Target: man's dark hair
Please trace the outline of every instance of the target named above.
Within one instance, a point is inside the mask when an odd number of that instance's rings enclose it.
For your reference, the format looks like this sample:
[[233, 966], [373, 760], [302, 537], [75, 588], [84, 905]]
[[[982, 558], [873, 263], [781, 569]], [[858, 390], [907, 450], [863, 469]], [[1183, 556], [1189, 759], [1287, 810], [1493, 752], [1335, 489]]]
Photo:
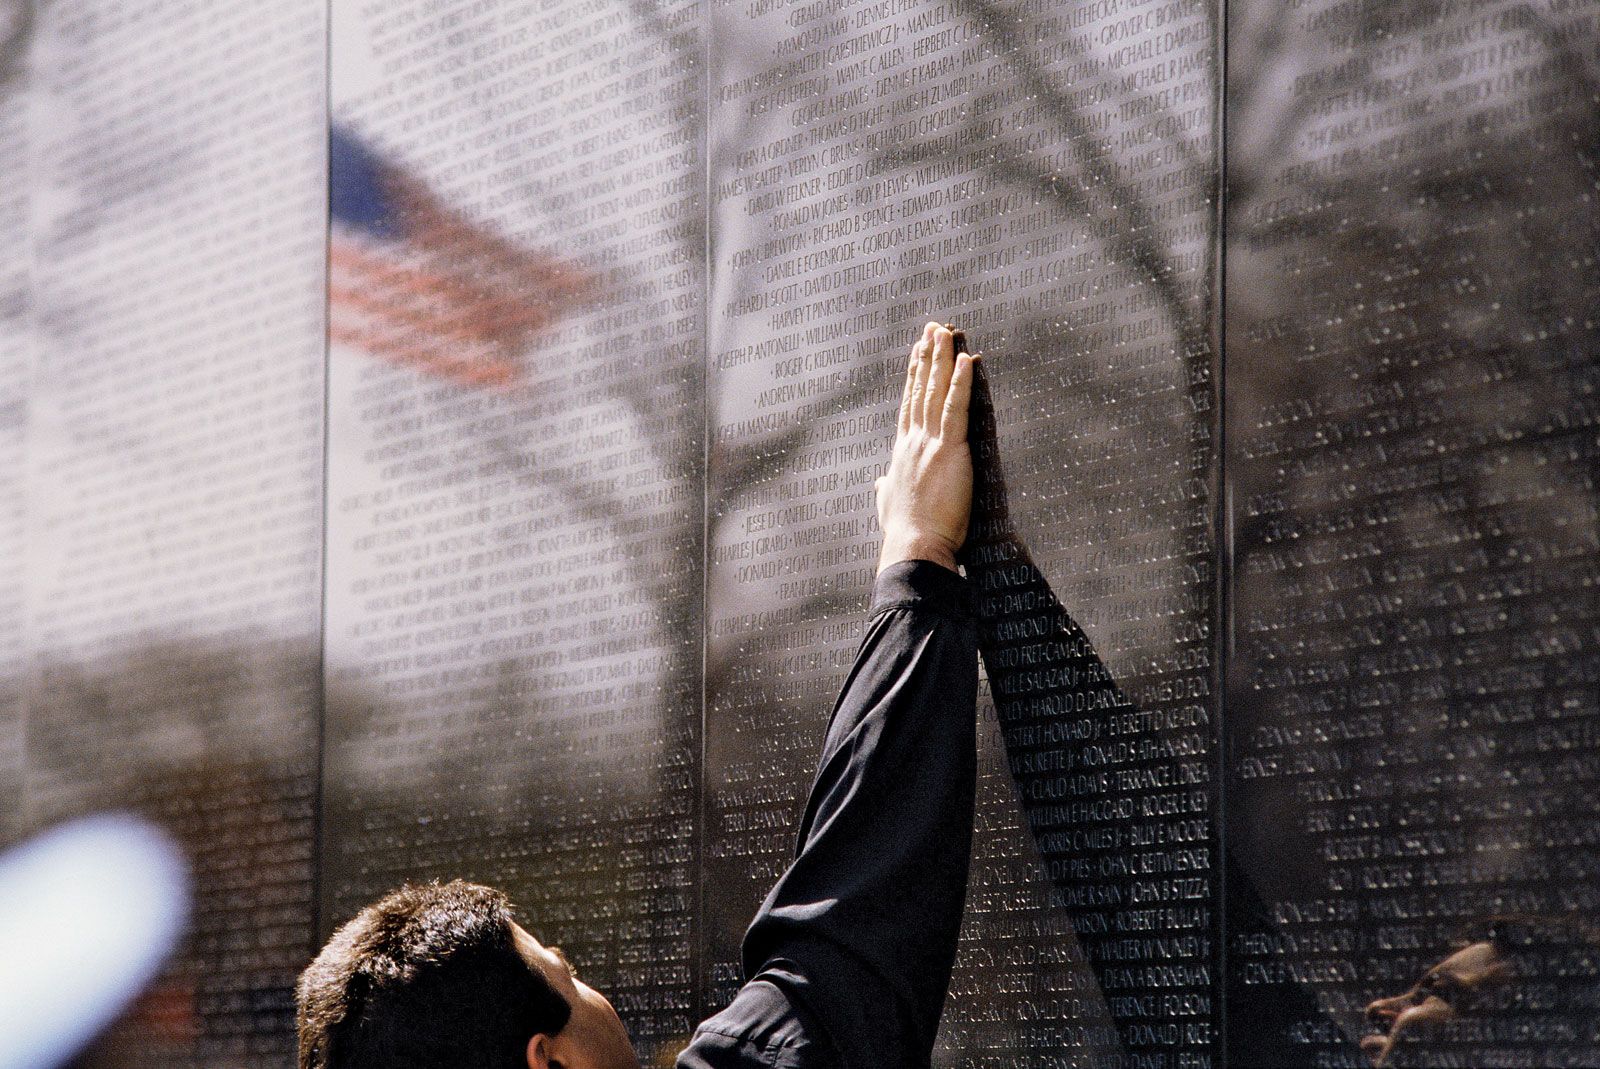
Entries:
[[523, 958], [515, 946], [510, 904], [504, 895], [490, 887], [460, 881], [403, 887], [366, 908], [336, 932], [297, 983], [299, 1069], [526, 1069], [526, 1045], [535, 1033], [556, 1034], [567, 1024], [572, 1008], [540, 972]]

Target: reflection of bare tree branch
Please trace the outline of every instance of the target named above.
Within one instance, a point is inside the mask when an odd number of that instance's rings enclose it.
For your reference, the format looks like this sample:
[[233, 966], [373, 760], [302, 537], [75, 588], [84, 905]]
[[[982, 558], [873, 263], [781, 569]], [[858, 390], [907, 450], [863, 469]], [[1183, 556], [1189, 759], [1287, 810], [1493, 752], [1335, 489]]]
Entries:
[[[1111, 204], [1126, 207], [1127, 225], [1118, 232], [1124, 236], [1126, 255], [1148, 272], [1169, 305], [1172, 318], [1188, 342], [1208, 338], [1203, 318], [1197, 325], [1177, 294], [1172, 269], [1153, 240], [1156, 231], [1144, 199], [1135, 186], [1125, 180], [1104, 140], [1094, 130], [1083, 110], [1073, 105], [1033, 59], [1014, 22], [1003, 17], [988, 0], [962, 0], [988, 36], [999, 44], [999, 54], [1014, 59], [1020, 80], [1032, 97], [1049, 103], [1048, 113], [1065, 127], [1070, 142], [1081, 148], [1084, 165], [1096, 187], [1104, 189]], [[1176, 139], [1186, 166], [1212, 176], [1207, 191], [1213, 205], [1221, 186], [1216, 162], [1198, 157], [1183, 138]], [[1062, 184], [1040, 167], [1034, 181], [1049, 181], [1051, 195], [1059, 195]], [[1214, 55], [1208, 69], [1214, 82], [1217, 68]], [[1212, 115], [1212, 130], [1217, 128], [1217, 116]]]
[[1578, 35], [1564, 32], [1545, 18], [1538, 8], [1530, 4], [1522, 3], [1512, 9], [1522, 14], [1533, 27], [1547, 49], [1553, 53], [1563, 74], [1582, 90], [1582, 95], [1591, 102], [1600, 99], [1600, 83], [1590, 70], [1582, 55], [1574, 45]]
[[[750, 449], [736, 455], [719, 468], [715, 482], [718, 491], [730, 491], [757, 485], [782, 474], [813, 429], [809, 424], [790, 427], [769, 439], [758, 449]], [[847, 610], [855, 605], [856, 593], [829, 592], [814, 595], [804, 601], [807, 618], [820, 618]], [[880, 402], [883, 398], [875, 395], [877, 387], [856, 386], [833, 398], [841, 409], [852, 409]], [[704, 665], [706, 695], [720, 693], [732, 664], [709, 656]], [[729, 518], [729, 514], [707, 511], [707, 545], [720, 545], [723, 536], [722, 527]], [[708, 483], [713, 473], [707, 470]]]
[[0, 87], [16, 79], [19, 83], [24, 79], [26, 70], [25, 58], [30, 43], [34, 37], [35, 12], [33, 3], [23, 0], [13, 6], [14, 16], [8, 34], [0, 43]]
[[[702, 62], [696, 58], [706, 54], [707, 44], [702, 29], [702, 17], [680, 18], [681, 28], [673, 28], [664, 8], [668, 7], [657, 0], [626, 0], [633, 15], [645, 25], [645, 33], [653, 39], [664, 42], [664, 53], [686, 58], [683, 70], [688, 71], [700, 67]], [[697, 96], [681, 102], [678, 107], [692, 109], [693, 118], [683, 122], [700, 136], [694, 138], [704, 156], [708, 147], [708, 118], [703, 97]], [[688, 233], [685, 238], [693, 248], [705, 249], [709, 220], [708, 212], [702, 211], [689, 213]], [[699, 4], [692, 1], [679, 6], [679, 15], [698, 14]]]
[[[1192, 314], [1189, 310], [1176, 273], [1156, 243], [1149, 239], [1154, 227], [1147, 224], [1127, 226], [1107, 241], [1112, 257], [1133, 263], [1160, 296], [1180, 337], [1184, 353], [1191, 357], [1208, 352], [1209, 316]], [[1076, 201], [1087, 205], [1087, 201], [1072, 183], [1059, 181], [1055, 176], [1028, 167], [1025, 159], [995, 161], [992, 166], [1013, 181], [1023, 184], [1031, 182], [1037, 190], [1072, 203]], [[1204, 292], [1207, 306], [1214, 300], [1213, 286], [1207, 285]], [[1208, 271], [1216, 257], [1207, 257]], [[1141, 208], [1135, 197], [1130, 202], [1137, 209]], [[1209, 240], [1215, 244], [1215, 232]]]
[[[1135, 185], [1125, 180], [1102, 137], [1098, 135], [1085, 116], [1030, 57], [1028, 48], [1013, 26], [985, 0], [961, 0], [996, 45], [996, 53], [1014, 62], [1019, 79], [1033, 98], [1049, 102], [1048, 114], [1065, 127], [1069, 141], [1080, 149], [1088, 182], [1065, 181], [1045, 163], [1018, 156], [996, 159], [988, 165], [1011, 181], [1040, 193], [1070, 213], [1093, 216], [1105, 202], [1127, 219], [1108, 244], [1112, 257], [1134, 264], [1157, 292], [1180, 339], [1187, 358], [1203, 357], [1210, 349], [1210, 323], [1218, 303], [1215, 281], [1217, 255], [1207, 256], [1200, 311], [1192, 311], [1172, 265], [1158, 243], [1158, 233], [1145, 200]], [[1206, 175], [1207, 203], [1216, 204], [1222, 182], [1218, 167], [1198, 158], [1180, 138], [1187, 165]], [[887, 154], [886, 162], [893, 167], [910, 166], [931, 159], [931, 150], [913, 147]], [[1218, 237], [1214, 226], [1208, 236], [1208, 243], [1215, 254]], [[1090, 187], [1103, 190], [1098, 199], [1087, 194]]]
[[[1072, 106], [1041, 67], [1033, 61], [1027, 43], [1015, 27], [1025, 24], [1006, 17], [987, 0], [958, 0], [983, 27], [985, 35], [999, 43], [998, 54], [1014, 61], [1022, 84], [1026, 87], [1030, 96], [1053, 104], [1050, 113], [1067, 127], [1070, 140], [1086, 149], [1085, 158], [1096, 182], [1117, 194], [1132, 193], [1119, 185], [1120, 175], [1109, 150], [1080, 110]], [[1185, 163], [1194, 166], [1209, 166], [1212, 161], [1201, 158], [1180, 138], [1179, 147], [1184, 150]], [[1214, 57], [1209, 69], [1214, 81], [1216, 68]]]
[[[1290, 41], [1289, 26], [1299, 17], [1296, 9], [1288, 5], [1255, 5], [1271, 12], [1272, 20], [1263, 32], [1256, 56], [1234, 61], [1230, 42], [1228, 63], [1241, 69], [1248, 69], [1261, 65], [1256, 62], [1259, 56], [1285, 55], [1295, 47]], [[1303, 114], [1314, 98], [1309, 94], [1286, 94], [1289, 101], [1289, 113], [1283, 120], [1271, 122], [1272, 142], [1256, 154], [1265, 159], [1282, 159], [1288, 154], [1299, 131]], [[1229, 152], [1231, 145], [1223, 147], [1223, 157], [1228, 168], [1227, 183], [1230, 202], [1248, 197], [1254, 174], [1247, 169], [1240, 171]], [[1238, 92], [1237, 84], [1230, 84], [1222, 104], [1227, 111], [1229, 96]], [[1353, 72], [1340, 78], [1340, 85], [1356, 80], [1359, 75]], [[1273, 103], [1282, 103], [1282, 95], [1276, 95]], [[1258, 94], [1267, 90], [1253, 86]]]
[[[1279, 161], [1289, 157], [1294, 145], [1311, 120], [1310, 109], [1328, 96], [1357, 86], [1373, 77], [1370, 68], [1359, 65], [1339, 66], [1317, 92], [1296, 92], [1274, 96], [1273, 103], [1284, 109], [1267, 123], [1252, 122], [1252, 132], [1269, 127], [1269, 140], [1252, 148], [1251, 157], [1263, 161]], [[1600, 83], [1576, 46], [1577, 35], [1565, 32], [1535, 6], [1524, 2], [1507, 7], [1527, 23], [1556, 60], [1563, 75], [1591, 101], [1600, 95]], [[1251, 56], [1241, 58], [1234, 64], [1241, 70], [1261, 69], [1281, 57], [1296, 55], [1303, 46], [1297, 39], [1300, 9], [1289, 5], [1252, 5], [1250, 14], [1268, 13], [1271, 21], [1256, 35]], [[1229, 159], [1228, 185], [1231, 203], [1247, 203], [1268, 175], [1259, 167], [1238, 167]], [[1399, 8], [1355, 8], [1367, 17], [1359, 26], [1359, 35], [1370, 40], [1386, 40], [1396, 32], [1395, 22]], [[1343, 193], [1344, 185], [1329, 182], [1328, 189]], [[1229, 87], [1231, 97], [1240, 90], [1237, 82]]]
[[[573, 512], [584, 521], [608, 525], [625, 515], [624, 501], [619, 497], [601, 497], [592, 495], [550, 477], [514, 436], [507, 435], [490, 439], [486, 444], [508, 460], [509, 469], [532, 479], [535, 485], [561, 493]], [[683, 627], [692, 626], [699, 601], [689, 603], [680, 595], [681, 573], [674, 568], [646, 570], [650, 601], [660, 611], [667, 634], [681, 634]], [[670, 466], [671, 448], [675, 443], [652, 443], [664, 448], [661, 455], [668, 459], [668, 470], [676, 471], [682, 468]], [[671, 650], [674, 663], [687, 659], [678, 650]], [[679, 452], [680, 465], [686, 452]], [[668, 686], [669, 697], [676, 688]], [[683, 670], [688, 671], [693, 666], [683, 665]], [[618, 391], [624, 398], [628, 391]]]

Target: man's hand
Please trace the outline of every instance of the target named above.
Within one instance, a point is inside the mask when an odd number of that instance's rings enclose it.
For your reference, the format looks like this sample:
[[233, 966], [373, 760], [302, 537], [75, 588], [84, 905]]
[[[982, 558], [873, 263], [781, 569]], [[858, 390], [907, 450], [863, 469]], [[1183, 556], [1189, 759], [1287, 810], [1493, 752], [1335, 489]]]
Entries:
[[953, 331], [930, 322], [912, 351], [905, 382], [889, 473], [877, 480], [877, 512], [884, 539], [878, 571], [902, 560], [925, 559], [956, 571], [956, 554], [966, 536], [972, 502], [973, 464], [967, 438], [967, 424], [976, 357], [957, 353]]

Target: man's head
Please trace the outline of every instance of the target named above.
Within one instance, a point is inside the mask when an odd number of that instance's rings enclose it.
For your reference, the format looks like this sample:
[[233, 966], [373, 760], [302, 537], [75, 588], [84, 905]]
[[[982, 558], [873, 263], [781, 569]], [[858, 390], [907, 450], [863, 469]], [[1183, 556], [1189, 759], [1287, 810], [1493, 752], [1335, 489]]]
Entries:
[[512, 921], [509, 903], [501, 893], [480, 885], [458, 882], [404, 887], [367, 907], [337, 932], [301, 977], [298, 988], [299, 1069], [638, 1069], [624, 1027], [605, 998], [579, 981], [558, 949], [545, 947]]

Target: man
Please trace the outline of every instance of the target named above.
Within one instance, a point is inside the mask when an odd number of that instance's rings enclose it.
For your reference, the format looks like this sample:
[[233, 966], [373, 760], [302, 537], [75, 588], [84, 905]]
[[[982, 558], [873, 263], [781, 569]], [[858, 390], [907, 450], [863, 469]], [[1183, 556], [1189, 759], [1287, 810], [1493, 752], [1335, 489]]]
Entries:
[[[973, 469], [966, 429], [975, 368], [952, 330], [930, 322], [911, 351], [889, 471], [877, 484], [877, 507], [884, 540], [866, 636], [833, 713], [799, 834], [798, 854], [759, 910], [742, 946], [746, 983], [728, 1008], [702, 1024], [678, 1062], [680, 1069], [881, 1069], [928, 1064], [954, 957], [970, 856], [975, 767], [976, 636], [971, 595], [956, 568], [972, 508]], [[565, 958], [511, 922], [507, 900], [493, 890], [461, 882], [403, 889], [366, 908], [336, 934], [301, 978], [298, 991], [301, 1069], [636, 1069], [636, 1060], [620, 1021], [604, 997], [578, 980]]]

